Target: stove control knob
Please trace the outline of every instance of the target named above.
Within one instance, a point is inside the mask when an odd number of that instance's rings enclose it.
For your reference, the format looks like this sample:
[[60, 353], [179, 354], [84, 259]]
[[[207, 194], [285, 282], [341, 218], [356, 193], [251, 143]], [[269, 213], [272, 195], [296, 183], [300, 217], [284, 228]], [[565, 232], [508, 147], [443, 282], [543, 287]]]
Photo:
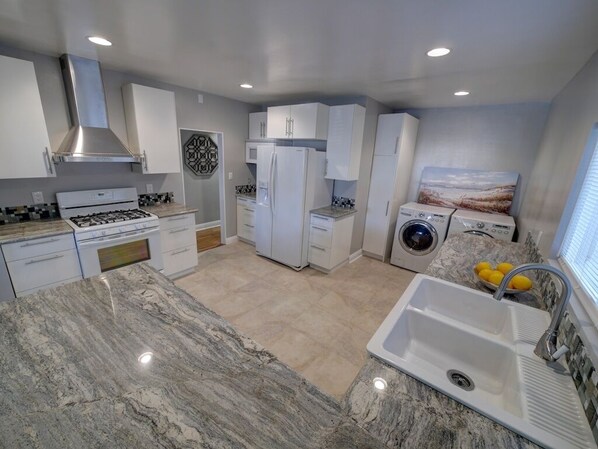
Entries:
[[476, 225], [478, 229], [483, 229], [485, 226], [486, 225], [482, 222], [478, 222]]

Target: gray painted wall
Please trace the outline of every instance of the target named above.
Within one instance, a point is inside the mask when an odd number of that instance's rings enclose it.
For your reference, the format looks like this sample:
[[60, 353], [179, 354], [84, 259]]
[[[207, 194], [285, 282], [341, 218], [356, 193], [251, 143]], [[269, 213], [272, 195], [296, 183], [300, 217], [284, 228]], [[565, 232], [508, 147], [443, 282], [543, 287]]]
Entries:
[[[196, 213], [196, 224], [202, 224], [220, 220], [219, 187], [219, 175], [218, 170], [210, 176], [199, 176], [194, 173], [183, 163], [183, 173], [186, 205], [199, 209]], [[180, 133], [181, 148], [193, 134], [207, 134], [218, 145], [217, 133], [204, 133], [188, 130], [181, 130]]]
[[520, 217], [520, 240], [524, 239], [528, 231], [536, 230], [542, 232], [539, 244], [540, 250], [545, 257], [554, 257], [557, 248], [551, 251], [576, 174], [593, 126], [598, 122], [598, 51], [593, 56], [584, 67], [553, 100], [549, 116], [522, 206]]
[[[109, 119], [111, 127], [117, 136], [126, 144], [127, 138], [121, 89], [122, 85], [132, 82], [175, 92], [178, 127], [183, 128], [224, 132], [225, 197], [226, 209], [227, 237], [236, 236], [236, 206], [234, 185], [246, 183], [251, 174], [244, 160], [244, 146], [248, 133], [248, 113], [256, 111], [258, 107], [222, 97], [203, 93], [204, 101], [201, 105], [197, 100], [198, 91], [143, 78], [132, 74], [103, 69]], [[57, 168], [57, 178], [0, 180], [0, 206], [32, 204], [31, 191], [43, 191], [46, 202], [55, 201], [55, 193], [62, 191], [129, 186], [137, 187], [139, 193], [145, 193], [146, 183], [152, 183], [155, 192], [174, 191], [176, 200], [183, 202], [182, 193], [183, 180], [181, 174], [155, 175], [144, 175], [131, 172], [129, 164], [81, 164], [60, 164]], [[54, 57], [0, 45], [0, 54], [33, 61], [35, 68], [52, 148], [57, 149], [69, 127], [68, 111], [58, 59]], [[228, 179], [228, 172], [233, 172], [232, 180]]]
[[549, 110], [549, 104], [514, 104], [507, 105], [449, 108], [404, 110], [420, 120], [408, 197], [410, 201], [416, 201], [422, 170], [427, 166], [464, 168], [501, 171], [514, 171], [520, 174], [520, 183], [511, 215], [518, 216], [522, 198], [529, 181]]

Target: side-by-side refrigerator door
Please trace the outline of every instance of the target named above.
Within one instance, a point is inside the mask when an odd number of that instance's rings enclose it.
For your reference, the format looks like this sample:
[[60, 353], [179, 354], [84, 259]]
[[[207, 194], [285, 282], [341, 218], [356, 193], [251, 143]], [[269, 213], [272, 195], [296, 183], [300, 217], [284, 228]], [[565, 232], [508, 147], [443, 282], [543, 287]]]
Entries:
[[267, 257], [272, 257], [272, 181], [274, 157], [275, 146], [272, 144], [257, 145], [256, 202], [256, 252]]

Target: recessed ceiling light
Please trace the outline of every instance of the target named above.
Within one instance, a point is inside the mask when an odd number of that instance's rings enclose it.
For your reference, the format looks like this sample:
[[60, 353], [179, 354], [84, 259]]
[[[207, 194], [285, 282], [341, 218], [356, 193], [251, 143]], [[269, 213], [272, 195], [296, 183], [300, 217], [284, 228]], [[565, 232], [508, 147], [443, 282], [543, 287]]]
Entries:
[[430, 57], [437, 57], [444, 56], [450, 53], [451, 51], [450, 49], [442, 47], [438, 48], [435, 48], [431, 50], [428, 51], [427, 54]]
[[246, 83], [242, 83], [244, 84], [240, 84], [241, 89], [242, 88], [249, 89], [253, 88], [253, 85]]
[[458, 91], [453, 94], [456, 96], [465, 96], [470, 94], [470, 92], [466, 91]]
[[153, 356], [153, 353], [151, 352], [145, 352], [138, 357], [138, 361], [142, 364], [148, 364], [151, 360]]
[[88, 36], [87, 39], [93, 43], [98, 45], [105, 46], [111, 46], [112, 42], [102, 37], [98, 36]]
[[387, 387], [387, 383], [383, 378], [377, 377], [373, 379], [373, 381], [374, 387], [379, 390], [383, 390]]

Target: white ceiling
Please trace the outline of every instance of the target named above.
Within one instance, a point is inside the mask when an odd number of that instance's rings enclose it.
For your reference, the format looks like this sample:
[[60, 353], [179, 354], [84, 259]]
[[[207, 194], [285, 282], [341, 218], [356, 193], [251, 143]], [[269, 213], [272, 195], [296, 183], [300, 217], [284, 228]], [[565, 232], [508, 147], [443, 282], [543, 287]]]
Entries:
[[[6, 44], [56, 55], [66, 52], [99, 59], [105, 67], [132, 72], [167, 82], [258, 104], [335, 95], [368, 95], [393, 107], [429, 107], [540, 101], [550, 101], [575, 74], [598, 48], [598, 0], [160, 0], [0, 0], [0, 40]], [[444, 45], [454, 50], [448, 57], [432, 59], [425, 55], [427, 49]], [[84, 36], [101, 34], [115, 43], [109, 48], [95, 47]], [[455, 90], [471, 90], [469, 97], [453, 97]], [[240, 89], [239, 84], [246, 81], [255, 85], [253, 90]]]

